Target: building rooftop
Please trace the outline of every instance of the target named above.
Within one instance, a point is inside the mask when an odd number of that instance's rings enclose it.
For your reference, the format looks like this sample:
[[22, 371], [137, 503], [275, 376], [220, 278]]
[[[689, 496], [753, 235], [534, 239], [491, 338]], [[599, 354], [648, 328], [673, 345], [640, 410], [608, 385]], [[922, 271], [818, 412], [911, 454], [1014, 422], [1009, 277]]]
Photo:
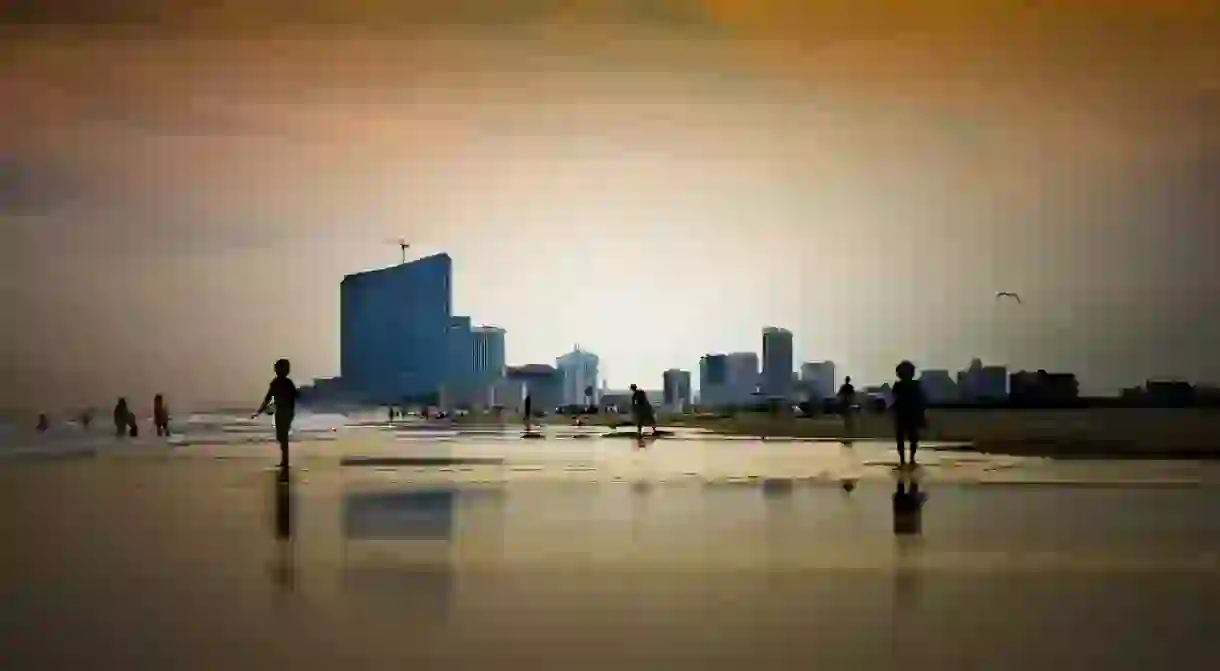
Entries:
[[451, 262], [452, 260], [448, 254], [443, 252], [386, 267], [355, 272], [344, 275], [343, 282], [357, 278], [362, 278], [385, 273], [389, 273], [400, 270], [410, 268], [416, 268], [422, 265], [444, 261]]

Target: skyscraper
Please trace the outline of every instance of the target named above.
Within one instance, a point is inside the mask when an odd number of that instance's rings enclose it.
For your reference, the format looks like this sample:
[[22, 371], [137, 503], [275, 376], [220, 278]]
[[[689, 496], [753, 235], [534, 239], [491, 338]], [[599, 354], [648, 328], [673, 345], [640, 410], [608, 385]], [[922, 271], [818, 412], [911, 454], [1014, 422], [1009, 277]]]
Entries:
[[689, 371], [677, 369], [670, 369], [663, 372], [663, 404], [670, 409], [680, 411], [684, 410], [691, 402], [691, 375]]
[[577, 344], [573, 351], [556, 359], [556, 367], [562, 377], [562, 405], [575, 405], [596, 404], [599, 395], [598, 374], [599, 359], [595, 354], [582, 350]]
[[447, 404], [455, 404], [465, 406], [471, 404], [476, 385], [474, 377], [474, 340], [471, 317], [465, 316], [451, 316], [448, 334], [447, 370], [443, 387], [446, 393]]
[[700, 405], [708, 407], [719, 407], [726, 403], [726, 394], [728, 378], [728, 363], [727, 356], [723, 354], [709, 354], [700, 358], [699, 373]]
[[502, 328], [491, 326], [480, 326], [473, 329], [474, 343], [474, 367], [476, 376], [481, 380], [493, 381], [503, 377], [506, 363], [506, 331]]
[[793, 365], [793, 336], [790, 331], [776, 327], [765, 327], [763, 331], [763, 355], [762, 392], [768, 396], [788, 398], [791, 394]]
[[755, 395], [758, 390], [760, 381], [759, 358], [756, 352], [736, 352], [726, 355], [727, 373], [727, 378], [724, 401], [725, 405], [738, 406], [754, 404], [755, 400]]
[[341, 300], [340, 355], [341, 374], [345, 388], [358, 397], [372, 401], [396, 402], [406, 399], [421, 399], [439, 394], [448, 372], [451, 351], [449, 333], [452, 304], [452, 260], [447, 254], [438, 254], [404, 264], [345, 276], [340, 287]]

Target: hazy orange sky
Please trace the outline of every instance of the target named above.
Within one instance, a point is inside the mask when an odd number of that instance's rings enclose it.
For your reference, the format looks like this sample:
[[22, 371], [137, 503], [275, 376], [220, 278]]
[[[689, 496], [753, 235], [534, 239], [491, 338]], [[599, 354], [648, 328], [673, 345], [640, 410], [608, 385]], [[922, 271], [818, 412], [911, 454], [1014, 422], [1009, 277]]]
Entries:
[[[1216, 254], [1220, 243], [1220, 2], [1049, 2], [716, 0], [607, 2], [451, 0], [439, 8], [401, 8], [397, 2], [231, 3], [129, 1], [4, 6], [0, 67], [0, 299], [0, 405], [66, 405], [163, 392], [180, 401], [258, 399], [275, 357], [292, 357], [298, 381], [338, 373], [338, 283], [344, 273], [396, 262], [398, 236], [455, 257], [456, 311], [508, 329], [509, 363], [549, 362], [578, 342], [601, 355], [611, 385], [657, 387], [665, 367], [691, 368], [708, 351], [759, 350], [763, 325], [795, 330], [798, 359], [832, 359], [863, 382], [886, 381], [901, 357], [927, 367], [958, 369], [975, 356], [1017, 367], [1076, 370], [1089, 390], [1110, 390], [1154, 376], [1220, 379]], [[1020, 291], [1024, 307], [994, 303], [1000, 289]]]

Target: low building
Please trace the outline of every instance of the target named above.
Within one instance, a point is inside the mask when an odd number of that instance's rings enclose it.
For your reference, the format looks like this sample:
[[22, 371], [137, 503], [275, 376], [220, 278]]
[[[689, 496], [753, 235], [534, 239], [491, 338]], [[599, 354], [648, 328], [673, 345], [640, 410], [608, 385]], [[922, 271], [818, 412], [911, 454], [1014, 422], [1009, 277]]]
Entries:
[[928, 369], [921, 372], [919, 379], [922, 390], [928, 403], [952, 403], [959, 400], [959, 394], [958, 385], [947, 370]]
[[1011, 374], [1009, 380], [1009, 399], [1013, 404], [1034, 405], [1054, 405], [1074, 403], [1079, 400], [1079, 385], [1076, 375], [1069, 373], [1049, 373], [1043, 369], [1035, 372], [1021, 371]]
[[561, 373], [553, 366], [545, 364], [527, 364], [522, 366], [508, 367], [505, 376], [508, 381], [521, 383], [525, 394], [531, 398], [532, 408], [535, 412], [539, 411], [552, 412], [562, 404], [563, 396], [563, 379]]

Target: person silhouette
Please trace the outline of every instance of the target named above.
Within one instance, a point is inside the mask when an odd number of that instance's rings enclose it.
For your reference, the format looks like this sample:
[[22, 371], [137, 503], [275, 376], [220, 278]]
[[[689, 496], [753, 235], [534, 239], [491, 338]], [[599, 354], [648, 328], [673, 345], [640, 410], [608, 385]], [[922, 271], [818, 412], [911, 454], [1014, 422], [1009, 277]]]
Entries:
[[893, 402], [892, 409], [895, 423], [896, 443], [901, 468], [907, 465], [905, 443], [910, 442], [910, 464], [913, 468], [921, 430], [925, 424], [925, 412], [926, 404], [920, 383], [914, 379], [915, 365], [908, 361], [903, 361], [895, 368], [898, 379], [892, 388]]
[[128, 436], [132, 438], [138, 437], [138, 430], [137, 419], [135, 413], [129, 410], [127, 417], [127, 422]]
[[845, 438], [850, 439], [854, 437], [854, 423], [855, 389], [851, 382], [851, 377], [847, 376], [837, 393], [837, 401], [838, 409], [844, 423]]
[[281, 453], [280, 467], [286, 469], [289, 463], [289, 436], [294, 418], [298, 391], [293, 382], [288, 376], [290, 372], [290, 363], [288, 359], [278, 359], [274, 365], [275, 377], [271, 382], [264, 398], [258, 409], [251, 418], [257, 418], [274, 402], [274, 409], [276, 437]]
[[127, 401], [125, 397], [119, 397], [113, 412], [113, 421], [116, 433], [116, 437], [121, 438], [126, 437], [129, 424], [129, 411]]
[[636, 422], [637, 430], [637, 436], [642, 437], [643, 435], [642, 430], [644, 426], [650, 426], [654, 435], [658, 432], [655, 418], [655, 414], [645, 392], [638, 388], [636, 384], [630, 385], [632, 407]]
[[532, 396], [528, 394], [525, 397], [524, 402], [523, 415], [524, 429], [527, 433], [531, 430], [532, 424]]
[[154, 398], [154, 405], [153, 409], [154, 421], [157, 436], [164, 436], [168, 437], [170, 433], [168, 424], [169, 420], [169, 412], [167, 407], [161, 394], [157, 394]]

